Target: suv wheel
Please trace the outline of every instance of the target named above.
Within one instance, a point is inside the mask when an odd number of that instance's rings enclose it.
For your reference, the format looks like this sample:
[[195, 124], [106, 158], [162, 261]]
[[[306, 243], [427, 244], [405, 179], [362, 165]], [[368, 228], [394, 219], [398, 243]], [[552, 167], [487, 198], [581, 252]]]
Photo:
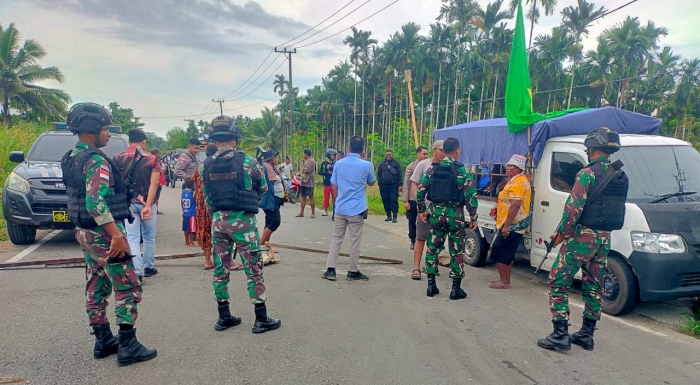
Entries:
[[36, 227], [27, 225], [17, 224], [7, 221], [7, 231], [10, 239], [13, 244], [18, 245], [25, 245], [34, 244], [36, 237]]

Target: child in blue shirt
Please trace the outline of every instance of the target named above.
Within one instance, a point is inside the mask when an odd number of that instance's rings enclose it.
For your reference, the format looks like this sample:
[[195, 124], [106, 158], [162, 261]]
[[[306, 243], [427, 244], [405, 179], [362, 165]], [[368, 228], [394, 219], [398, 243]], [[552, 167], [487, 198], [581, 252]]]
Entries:
[[182, 188], [181, 203], [183, 215], [182, 229], [184, 233], [186, 246], [197, 246], [195, 242], [195, 235], [197, 231], [196, 208], [196, 203], [194, 197], [194, 181], [190, 179], [185, 181]]

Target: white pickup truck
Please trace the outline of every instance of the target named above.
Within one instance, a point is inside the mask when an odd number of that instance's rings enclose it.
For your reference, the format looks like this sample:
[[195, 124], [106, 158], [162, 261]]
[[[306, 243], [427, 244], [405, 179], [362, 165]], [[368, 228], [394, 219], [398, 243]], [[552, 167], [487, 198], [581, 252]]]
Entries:
[[[620, 315], [631, 311], [639, 301], [658, 301], [700, 295], [700, 172], [700, 154], [689, 143], [675, 139], [653, 135], [620, 134], [622, 149], [611, 156], [612, 160], [621, 159], [630, 182], [623, 229], [612, 232], [611, 250], [603, 284], [603, 311], [611, 315]], [[532, 184], [532, 218], [530, 232], [525, 236], [519, 252], [530, 260], [531, 266], [537, 266], [546, 254], [545, 240], [554, 232], [562, 217], [563, 207], [570, 191], [565, 187], [573, 185], [576, 173], [588, 163], [583, 143], [585, 135], [568, 135], [547, 139], [540, 151], [537, 165], [529, 170]], [[486, 262], [489, 246], [495, 235], [495, 222], [488, 213], [495, 204], [495, 198], [479, 196], [479, 229], [475, 232], [468, 231], [466, 251], [468, 256], [466, 262], [473, 266], [481, 266]], [[550, 270], [558, 250], [554, 249], [542, 266], [543, 270]], [[448, 133], [436, 138], [455, 136]]]

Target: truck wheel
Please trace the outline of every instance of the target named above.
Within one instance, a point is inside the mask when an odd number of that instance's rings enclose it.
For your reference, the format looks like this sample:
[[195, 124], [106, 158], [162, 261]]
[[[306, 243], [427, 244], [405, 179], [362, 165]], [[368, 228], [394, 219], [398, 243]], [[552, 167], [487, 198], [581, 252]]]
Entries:
[[626, 262], [616, 255], [610, 255], [608, 259], [602, 284], [603, 291], [602, 300], [602, 311], [610, 315], [623, 315], [628, 313], [633, 310], [638, 301], [638, 291], [637, 280], [631, 268]]
[[475, 232], [470, 229], [467, 229], [465, 243], [465, 262], [470, 265], [476, 267], [480, 267], [484, 265], [487, 257], [488, 247], [489, 247], [486, 241], [481, 237], [479, 233]]
[[7, 231], [10, 239], [13, 244], [18, 245], [26, 245], [33, 244], [36, 239], [36, 227], [27, 225], [17, 224], [7, 221]]

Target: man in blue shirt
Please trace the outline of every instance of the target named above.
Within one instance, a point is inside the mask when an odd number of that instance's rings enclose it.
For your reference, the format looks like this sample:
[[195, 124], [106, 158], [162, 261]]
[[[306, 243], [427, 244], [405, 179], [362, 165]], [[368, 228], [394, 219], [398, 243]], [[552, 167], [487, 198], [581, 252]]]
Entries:
[[350, 265], [346, 280], [357, 281], [367, 281], [369, 277], [361, 273], [358, 268], [360, 245], [363, 229], [364, 220], [368, 209], [365, 191], [367, 185], [372, 186], [377, 181], [371, 163], [360, 158], [364, 151], [364, 138], [354, 135], [350, 140], [350, 152], [346, 157], [335, 163], [331, 181], [333, 192], [336, 197], [335, 206], [335, 213], [334, 232], [327, 260], [327, 270], [322, 277], [332, 281], [336, 279], [336, 266], [341, 246], [348, 228], [351, 242], [350, 255]]

